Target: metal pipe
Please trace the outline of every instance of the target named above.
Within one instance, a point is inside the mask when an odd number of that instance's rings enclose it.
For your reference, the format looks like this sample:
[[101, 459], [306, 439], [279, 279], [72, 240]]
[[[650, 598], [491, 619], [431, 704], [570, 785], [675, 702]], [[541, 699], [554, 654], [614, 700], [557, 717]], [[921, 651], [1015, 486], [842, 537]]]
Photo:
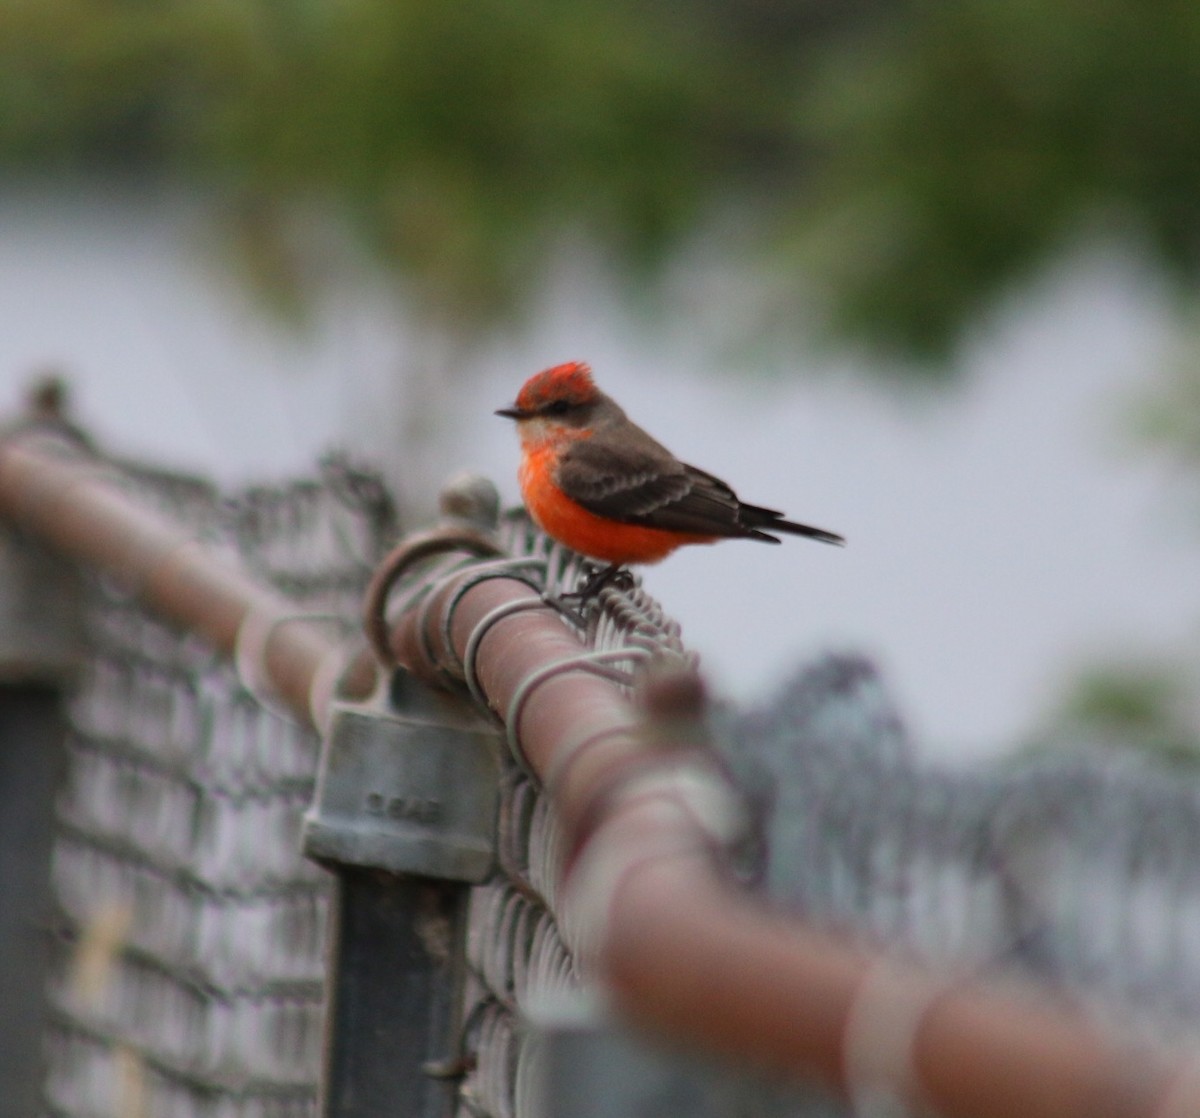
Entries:
[[141, 506], [122, 492], [100, 462], [63, 437], [35, 428], [15, 431], [0, 441], [0, 514], [75, 560], [112, 574], [168, 621], [193, 631], [230, 656], [250, 647], [250, 654], [239, 657], [239, 667], [248, 667], [302, 720], [320, 727], [334, 691], [363, 698], [372, 688], [375, 672], [370, 656], [361, 655], [343, 667], [344, 642], [298, 616], [294, 603], [259, 583], [170, 520]]
[[713, 771], [702, 752], [667, 734], [651, 744], [636, 727], [637, 713], [614, 684], [578, 667], [585, 649], [527, 584], [497, 576], [467, 587], [468, 569], [400, 618], [391, 638], [396, 658], [416, 673], [445, 682], [446, 664], [462, 665], [470, 644], [475, 679], [491, 708], [508, 719], [516, 709], [521, 758], [543, 782], [561, 816], [573, 854], [566, 869], [564, 925], [581, 927], [589, 950], [627, 1018], [680, 1042], [799, 1080], [817, 1079], [846, 1096], [889, 1093], [959, 1118], [1164, 1118], [1200, 1114], [1200, 1083], [1194, 1065], [1174, 1052], [1141, 1048], [1103, 1034], [1083, 1017], [1028, 986], [956, 982], [839, 941], [774, 912], [736, 886], [714, 855], [716, 824], [686, 789]]

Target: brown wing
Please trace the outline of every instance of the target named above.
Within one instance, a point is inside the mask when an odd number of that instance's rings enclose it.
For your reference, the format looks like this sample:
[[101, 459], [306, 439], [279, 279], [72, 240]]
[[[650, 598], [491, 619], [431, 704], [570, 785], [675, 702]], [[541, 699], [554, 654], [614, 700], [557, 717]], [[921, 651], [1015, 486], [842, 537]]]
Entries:
[[624, 523], [702, 535], [756, 538], [778, 542], [771, 537], [739, 522], [739, 500], [728, 485], [709, 474], [678, 461], [647, 435], [630, 445], [622, 445], [619, 456], [596, 439], [582, 439], [572, 444], [559, 461], [558, 483], [564, 492], [590, 512]]

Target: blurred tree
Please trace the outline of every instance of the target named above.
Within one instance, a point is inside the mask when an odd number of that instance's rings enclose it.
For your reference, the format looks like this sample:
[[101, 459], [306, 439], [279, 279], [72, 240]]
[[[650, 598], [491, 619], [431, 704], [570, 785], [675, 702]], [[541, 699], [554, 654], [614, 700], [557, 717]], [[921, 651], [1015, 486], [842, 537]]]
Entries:
[[1188, 480], [1200, 479], [1200, 318], [1194, 312], [1190, 319], [1182, 324], [1174, 351], [1163, 364], [1162, 373], [1135, 404], [1132, 421], [1135, 436], [1145, 448], [1167, 457], [1180, 466]]
[[1200, 766], [1200, 712], [1194, 688], [1195, 667], [1185, 656], [1154, 661], [1109, 660], [1080, 671], [1063, 700], [1036, 736], [1040, 749], [1064, 743], [1089, 742], [1121, 750], [1132, 750], [1165, 762]]
[[1042, 0], [913, 2], [828, 52], [808, 84], [806, 127], [823, 152], [809, 207], [797, 223], [797, 240], [809, 247], [809, 266], [831, 286], [831, 318], [837, 329], [936, 356], [976, 308], [1081, 236], [1097, 233], [1138, 240], [1171, 278], [1192, 291], [1200, 268], [1200, 138], [1188, 123], [1200, 109], [1200, 8], [1186, 0]]
[[235, 215], [265, 277], [303, 283], [297, 251], [316, 212], [342, 215], [377, 256], [398, 266], [414, 305], [462, 330], [519, 306], [557, 237], [579, 227], [625, 265], [647, 268], [726, 209], [738, 213], [745, 259], [767, 259], [798, 306], [819, 295], [834, 330], [907, 355], [944, 358], [969, 315], [1092, 224], [1137, 234], [1185, 287], [1200, 269], [1200, 66], [1200, 8], [1187, 0], [959, 0], [954, 4], [901, 0], [813, 0], [787, 5], [758, 0], [575, 0], [479, 0], [443, 5], [404, 0], [0, 0], [0, 163], [12, 170], [178, 176], [208, 189]]
[[299, 236], [316, 205], [347, 215], [373, 253], [400, 267], [418, 304], [467, 324], [511, 308], [527, 287], [549, 242], [570, 225], [582, 225], [626, 262], [650, 263], [697, 222], [714, 197], [776, 162], [793, 162], [789, 104], [778, 96], [783, 75], [779, 63], [727, 42], [712, 23], [595, 0], [563, 5], [540, 0], [479, 0], [446, 6], [403, 0], [281, 0], [172, 3], [2, 0], [0, 15], [0, 154], [10, 165], [180, 175], [217, 190], [241, 220], [249, 243], [277, 263], [266, 270], [277, 277], [292, 253], [269, 242]]

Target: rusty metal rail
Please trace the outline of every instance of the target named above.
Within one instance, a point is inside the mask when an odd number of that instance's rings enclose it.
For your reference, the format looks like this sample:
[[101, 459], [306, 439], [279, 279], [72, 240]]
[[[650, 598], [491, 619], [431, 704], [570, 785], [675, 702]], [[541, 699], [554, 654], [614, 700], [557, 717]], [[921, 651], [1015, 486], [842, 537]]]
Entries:
[[[841, 942], [769, 909], [737, 887], [720, 853], [736, 830], [738, 806], [708, 755], [689, 738], [694, 706], [676, 678], [650, 690], [651, 731], [617, 684], [588, 669], [589, 652], [527, 582], [493, 567], [483, 579], [469, 568], [450, 576], [401, 616], [389, 641], [397, 659], [428, 679], [465, 681], [507, 722], [521, 761], [542, 781], [558, 810], [570, 842], [562, 917], [573, 947], [598, 970], [628, 1019], [672, 1038], [796, 1080], [818, 1079], [851, 1098], [893, 1094], [959, 1118], [1183, 1118], [1200, 1114], [1200, 1074], [1196, 1061], [1103, 1035], [1083, 1018], [1028, 988], [1000, 989], [927, 973]], [[33, 430], [0, 440], [0, 514], [71, 557], [110, 572], [166, 617], [248, 664], [297, 714], [321, 727], [340, 676], [342, 693], [365, 695], [375, 674], [366, 657], [349, 658], [344, 642], [296, 614], [288, 602], [127, 496], [100, 464], [62, 439]]]
[[1195, 1063], [1177, 1053], [1147, 1049], [1106, 1033], [1027, 985], [1002, 988], [918, 969], [833, 939], [768, 909], [737, 886], [720, 859], [736, 809], [706, 753], [687, 739], [691, 715], [675, 680], [650, 688], [650, 732], [619, 687], [589, 670], [587, 650], [529, 584], [494, 569], [482, 580], [468, 569], [443, 580], [400, 618], [390, 640], [396, 659], [429, 680], [465, 679], [507, 723], [520, 760], [543, 782], [562, 819], [570, 848], [561, 917], [572, 946], [596, 967], [626, 1018], [670, 1038], [788, 1078], [816, 1079], [850, 1099], [889, 1095], [958, 1118], [1176, 1118], [1200, 1114], [1200, 1074]]
[[350, 656], [343, 639], [298, 613], [293, 603], [256, 580], [170, 520], [147, 509], [123, 492], [113, 471], [74, 442], [40, 428], [15, 431], [0, 441], [0, 515], [72, 558], [109, 573], [169, 621], [194, 632], [235, 659], [250, 688], [271, 692], [300, 718], [321, 729], [335, 691], [356, 697], [368, 694], [376, 673], [369, 655]]

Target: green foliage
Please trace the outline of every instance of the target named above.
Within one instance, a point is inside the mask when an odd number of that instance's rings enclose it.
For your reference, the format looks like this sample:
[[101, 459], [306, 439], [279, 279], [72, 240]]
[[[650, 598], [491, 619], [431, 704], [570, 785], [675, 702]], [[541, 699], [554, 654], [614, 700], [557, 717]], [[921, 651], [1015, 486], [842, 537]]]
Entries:
[[824, 155], [809, 207], [796, 224], [811, 269], [832, 283], [831, 314], [837, 329], [920, 354], [941, 355], [971, 313], [1091, 227], [1141, 237], [1174, 275], [1194, 278], [1200, 263], [1200, 133], [1190, 124], [1200, 113], [1200, 7], [1187, 0], [1005, 0], [958, 0], [954, 3], [913, 0], [902, 13], [831, 49], [808, 84], [807, 119]]
[[317, 209], [346, 218], [372, 253], [398, 267], [418, 304], [464, 325], [515, 307], [563, 230], [581, 230], [633, 269], [649, 269], [724, 209], [739, 213], [740, 252], [767, 257], [796, 301], [820, 298], [834, 330], [907, 355], [941, 358], [971, 315], [1094, 222], [1143, 237], [1172, 273], [1191, 282], [1200, 266], [1200, 8], [1190, 0], [981, 0], [836, 3], [822, 0], [772, 9], [743, 0], [629, 1], [472, 0], [450, 5], [401, 0], [0, 0], [0, 163], [14, 170], [174, 176], [204, 187], [239, 217], [266, 275], [287, 278], [286, 239]]
[[658, 261], [677, 237], [693, 228], [713, 197], [787, 141], [788, 121], [763, 74], [710, 31], [615, 3], [479, 0], [447, 5], [404, 0], [180, 0], [174, 3], [3, 0], [0, 20], [0, 158], [28, 168], [109, 167], [176, 174], [220, 189], [238, 213], [252, 214], [253, 244], [287, 231], [289, 211], [318, 202], [348, 216], [372, 252], [404, 269], [417, 296], [468, 317], [507, 307], [529, 284], [549, 240], [581, 224], [627, 262]]
[[1142, 443], [1176, 462], [1192, 477], [1200, 476], [1200, 329], [1200, 322], [1193, 316], [1189, 329], [1181, 330], [1176, 350], [1165, 363], [1163, 373], [1136, 403], [1132, 419], [1133, 433]]
[[1136, 750], [1168, 762], [1200, 766], [1200, 717], [1186, 662], [1103, 662], [1081, 672], [1046, 731], [1038, 737], [1044, 742], [1057, 740], [1092, 741], [1116, 748]]

